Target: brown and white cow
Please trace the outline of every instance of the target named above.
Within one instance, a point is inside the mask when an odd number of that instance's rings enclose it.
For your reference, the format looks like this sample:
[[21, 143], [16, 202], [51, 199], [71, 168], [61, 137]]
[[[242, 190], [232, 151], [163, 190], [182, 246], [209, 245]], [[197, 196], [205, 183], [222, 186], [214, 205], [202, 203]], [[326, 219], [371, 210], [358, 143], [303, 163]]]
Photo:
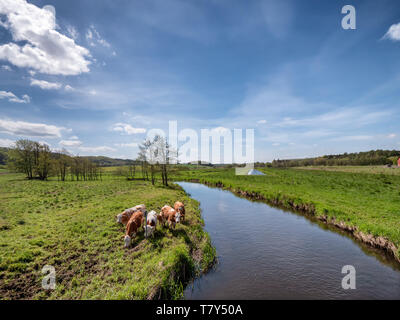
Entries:
[[149, 225], [155, 228], [157, 224], [158, 220], [158, 214], [153, 210], [151, 211], [147, 214], [147, 225]]
[[152, 235], [153, 235], [154, 238], [154, 232], [156, 229], [157, 224], [158, 220], [158, 216], [156, 212], [153, 210], [147, 214], [147, 222], [145, 227], [144, 225], [144, 231], [146, 236], [148, 237]]
[[164, 226], [167, 220], [168, 212], [173, 208], [168, 205], [164, 205], [161, 209], [161, 210], [158, 216], [161, 218], [159, 218], [160, 224], [161, 222]]
[[117, 222], [121, 223], [124, 225], [126, 225], [130, 219], [133, 214], [137, 211], [141, 211], [143, 214], [146, 209], [145, 205], [143, 204], [141, 204], [125, 210], [121, 213], [116, 216]]
[[163, 221], [163, 223], [167, 222], [169, 225], [170, 228], [172, 226], [174, 229], [177, 222], [179, 223], [180, 221], [180, 213], [171, 207], [167, 205], [166, 205], [161, 209], [160, 216], [162, 217]]
[[142, 211], [138, 210], [133, 213], [126, 226], [126, 231], [124, 239], [125, 247], [130, 247], [131, 242], [132, 238], [136, 236], [136, 234], [143, 223], [144, 221], [144, 215]]
[[180, 218], [183, 222], [185, 219], [185, 208], [183, 203], [179, 201], [177, 201], [176, 203], [175, 201], [174, 208], [175, 210], [180, 213]]

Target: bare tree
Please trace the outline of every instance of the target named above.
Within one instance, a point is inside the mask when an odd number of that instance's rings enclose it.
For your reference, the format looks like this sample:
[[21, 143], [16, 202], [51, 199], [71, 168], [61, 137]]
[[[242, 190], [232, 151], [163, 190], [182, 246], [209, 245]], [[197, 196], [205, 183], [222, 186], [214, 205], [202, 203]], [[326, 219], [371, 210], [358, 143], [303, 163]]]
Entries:
[[168, 175], [170, 168], [171, 164], [174, 163], [174, 162], [177, 157], [177, 151], [172, 148], [171, 147], [165, 138], [161, 136], [156, 136], [154, 139], [155, 148], [156, 148], [158, 156], [157, 155], [158, 158], [157, 163], [158, 161], [160, 167], [163, 184], [163, 185], [168, 186]]
[[146, 160], [150, 168], [150, 178], [153, 185], [155, 184], [156, 180], [156, 175], [158, 163], [157, 164], [158, 156], [158, 151], [156, 143], [155, 145], [155, 140], [152, 141], [148, 139], [143, 143], [143, 151], [145, 152]]
[[55, 169], [59, 180], [64, 181], [66, 180], [67, 173], [69, 168], [71, 164], [71, 158], [67, 150], [63, 149], [57, 154], [57, 156], [55, 160]]
[[177, 152], [176, 150], [173, 150], [165, 138], [161, 136], [155, 136], [153, 143], [154, 144], [157, 151], [158, 162], [160, 166], [163, 185], [168, 186], [168, 174], [171, 163], [174, 162]]
[[139, 162], [141, 166], [142, 178], [146, 180], [148, 180], [148, 163], [147, 156], [148, 142], [145, 141], [142, 145], [139, 145], [139, 151], [140, 149], [137, 160]]
[[140, 151], [139, 154], [138, 159], [142, 164], [142, 168], [147, 165], [150, 167], [150, 176], [152, 184], [154, 185], [156, 181], [156, 176], [158, 172], [161, 172], [162, 184], [168, 187], [168, 177], [169, 167], [175, 157], [177, 153], [174, 149], [173, 151], [165, 138], [157, 134], [152, 140], [148, 139], [144, 141], [142, 145], [139, 146]]
[[131, 179], [131, 180], [135, 179], [136, 169], [136, 163], [134, 162], [130, 164], [129, 163], [127, 175], [127, 179]]

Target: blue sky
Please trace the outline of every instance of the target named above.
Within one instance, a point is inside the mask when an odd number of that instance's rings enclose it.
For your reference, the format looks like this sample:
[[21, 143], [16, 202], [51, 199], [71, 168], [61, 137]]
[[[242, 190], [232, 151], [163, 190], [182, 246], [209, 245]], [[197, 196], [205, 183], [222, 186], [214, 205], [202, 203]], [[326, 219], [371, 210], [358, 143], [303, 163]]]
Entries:
[[[191, 128], [195, 130], [217, 127], [255, 129], [255, 158], [260, 161], [379, 149], [400, 149], [400, 107], [400, 5], [397, 0], [365, 1], [327, 1], [313, 0], [291, 1], [186, 0], [106, 1], [53, 1], [0, 0], [0, 146], [6, 146], [19, 138], [28, 138], [48, 143], [54, 149], [65, 148], [75, 154], [135, 158], [138, 150], [137, 146], [152, 128], [167, 129], [168, 120], [178, 120], [178, 129]], [[357, 30], [341, 29], [341, 8], [347, 4], [355, 5], [357, 16]]]

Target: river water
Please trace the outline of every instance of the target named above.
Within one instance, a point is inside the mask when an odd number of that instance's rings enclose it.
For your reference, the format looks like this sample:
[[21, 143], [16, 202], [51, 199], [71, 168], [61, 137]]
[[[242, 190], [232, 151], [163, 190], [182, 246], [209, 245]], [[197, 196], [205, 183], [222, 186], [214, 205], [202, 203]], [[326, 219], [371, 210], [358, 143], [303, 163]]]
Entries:
[[[344, 233], [301, 215], [274, 208], [264, 203], [250, 201], [236, 196], [230, 192], [194, 183], [180, 182], [179, 184], [195, 199], [200, 202], [206, 230], [210, 235], [213, 244], [217, 249], [218, 262], [213, 270], [189, 284], [185, 292], [185, 299], [400, 299], [400, 270], [397, 263], [377, 250], [368, 247]], [[342, 279], [347, 275], [342, 273], [342, 268], [347, 265], [354, 266], [356, 272], [355, 281], [356, 289], [343, 290]]]

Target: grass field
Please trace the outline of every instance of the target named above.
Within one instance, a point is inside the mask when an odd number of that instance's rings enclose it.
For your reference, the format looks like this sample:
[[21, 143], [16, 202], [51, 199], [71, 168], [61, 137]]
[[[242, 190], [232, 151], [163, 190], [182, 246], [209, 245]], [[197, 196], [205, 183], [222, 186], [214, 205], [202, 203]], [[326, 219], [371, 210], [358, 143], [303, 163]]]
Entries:
[[396, 167], [386, 168], [388, 167], [382, 166], [310, 166], [306, 167], [298, 167], [294, 169], [305, 170], [309, 170], [332, 171], [347, 172], [356, 173], [364, 173], [375, 174], [396, 175], [400, 175], [400, 168]]
[[[128, 181], [121, 177], [104, 176], [103, 181], [73, 182], [26, 180], [20, 174], [5, 174], [3, 169], [0, 175], [0, 299], [120, 299], [181, 298], [185, 284], [192, 276], [206, 270], [212, 263], [215, 257], [215, 251], [210, 244], [209, 236], [203, 231], [198, 202], [188, 197], [178, 186], [171, 188], [155, 186], [143, 181]], [[178, 224], [175, 231], [164, 228], [157, 229], [154, 239], [144, 239], [143, 232], [139, 233], [130, 249], [123, 249], [124, 228], [115, 222], [115, 215], [124, 209], [137, 204], [145, 203], [148, 209], [159, 210], [165, 204], [173, 204], [177, 199], [185, 202], [187, 213], [187, 221], [183, 224]], [[42, 290], [41, 285], [42, 275], [41, 270], [44, 265], [53, 265], [56, 271], [56, 290]]]
[[[215, 257], [215, 251], [211, 246], [209, 237], [203, 230], [198, 203], [187, 195], [176, 185], [169, 188], [154, 186], [145, 181], [129, 181], [116, 175], [116, 168], [105, 168], [102, 181], [72, 182], [25, 180], [23, 175], [7, 173], [7, 168], [0, 168], [0, 298], [5, 299], [117, 299], [181, 298], [186, 281], [210, 267]], [[171, 179], [176, 181], [191, 180], [220, 184], [233, 191], [244, 191], [261, 195], [265, 199], [288, 208], [304, 205], [312, 207], [316, 214], [334, 218], [369, 234], [386, 237], [400, 248], [400, 176], [395, 169], [371, 167], [328, 167], [330, 168], [262, 169], [266, 176], [235, 176], [233, 169], [196, 169], [174, 170]], [[127, 207], [144, 202], [149, 209], [159, 210], [166, 203], [172, 204], [176, 200], [184, 200], [187, 210], [187, 223], [178, 225], [176, 230], [158, 229], [154, 239], [144, 239], [142, 232], [136, 238], [131, 249], [123, 249], [123, 227], [115, 222], [115, 215]], [[56, 290], [50, 291], [41, 289], [41, 270], [44, 265], [53, 265], [56, 270]]]
[[400, 176], [387, 174], [342, 172], [336, 171], [285, 169], [261, 169], [267, 175], [263, 176], [235, 176], [233, 169], [209, 169], [205, 170], [182, 171], [175, 174], [175, 180], [197, 180], [214, 184], [222, 184], [225, 188], [235, 191], [239, 190], [261, 195], [266, 200], [273, 203], [278, 203], [282, 206], [288, 208], [305, 205], [309, 208], [314, 208], [315, 214], [321, 216], [323, 215], [343, 222], [350, 226], [357, 226], [360, 231], [377, 236], [383, 236], [390, 240], [399, 248], [400, 244]]

